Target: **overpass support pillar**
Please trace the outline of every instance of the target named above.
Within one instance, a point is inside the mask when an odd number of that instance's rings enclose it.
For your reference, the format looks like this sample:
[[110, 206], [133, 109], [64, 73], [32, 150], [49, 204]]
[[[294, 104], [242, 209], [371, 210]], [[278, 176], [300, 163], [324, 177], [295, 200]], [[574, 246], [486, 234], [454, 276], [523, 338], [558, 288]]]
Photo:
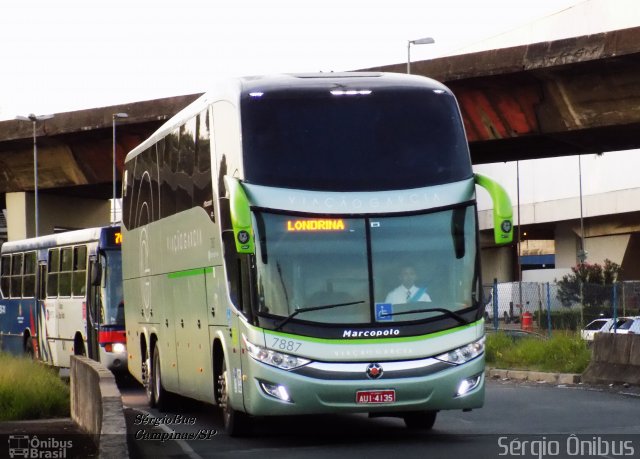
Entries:
[[[108, 225], [110, 221], [110, 201], [46, 194], [40, 191], [38, 196], [39, 204], [39, 236], [53, 234], [56, 230], [65, 229], [77, 229]], [[7, 221], [7, 235], [9, 241], [35, 237], [34, 206], [34, 195], [30, 192], [6, 193]]]

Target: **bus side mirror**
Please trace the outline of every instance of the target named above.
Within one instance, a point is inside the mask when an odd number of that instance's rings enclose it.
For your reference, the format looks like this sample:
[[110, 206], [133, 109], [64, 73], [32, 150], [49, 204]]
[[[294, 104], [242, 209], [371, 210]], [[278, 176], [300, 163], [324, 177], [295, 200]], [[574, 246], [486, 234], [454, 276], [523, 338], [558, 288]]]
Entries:
[[93, 286], [98, 286], [101, 284], [102, 274], [102, 268], [99, 262], [92, 262], [91, 265], [90, 278], [92, 287]]
[[474, 174], [475, 183], [488, 191], [492, 199], [493, 205], [494, 239], [496, 244], [502, 245], [511, 243], [513, 239], [513, 211], [511, 201], [505, 189], [495, 181], [486, 176], [479, 174]]
[[255, 254], [254, 235], [252, 228], [250, 205], [244, 189], [239, 180], [225, 175], [224, 180], [229, 196], [230, 213], [237, 254]]

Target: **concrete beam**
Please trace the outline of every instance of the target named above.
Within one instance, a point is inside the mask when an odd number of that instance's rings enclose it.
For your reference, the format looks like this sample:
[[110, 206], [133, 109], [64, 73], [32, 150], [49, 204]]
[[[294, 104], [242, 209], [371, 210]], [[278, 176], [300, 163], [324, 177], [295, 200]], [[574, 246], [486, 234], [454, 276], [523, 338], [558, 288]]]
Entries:
[[[451, 88], [459, 101], [469, 139], [472, 158], [475, 164], [639, 148], [640, 141], [636, 133], [640, 130], [640, 89], [637, 84], [640, 79], [640, 27], [554, 41], [466, 54], [412, 63], [412, 73], [428, 76], [443, 82]], [[405, 72], [405, 63], [365, 69], [377, 71]]]
[[[112, 114], [124, 112], [128, 114], [128, 118], [118, 120], [116, 134], [116, 149], [117, 179], [120, 179], [126, 154], [149, 136], [168, 119], [199, 96], [195, 94], [57, 114], [51, 119], [37, 123], [38, 166], [39, 188], [43, 190], [112, 183], [113, 134]], [[33, 137], [32, 124], [24, 121], [9, 120], [0, 122], [0, 193], [4, 193], [33, 190]], [[84, 188], [83, 195], [107, 199], [111, 194], [111, 187]]]

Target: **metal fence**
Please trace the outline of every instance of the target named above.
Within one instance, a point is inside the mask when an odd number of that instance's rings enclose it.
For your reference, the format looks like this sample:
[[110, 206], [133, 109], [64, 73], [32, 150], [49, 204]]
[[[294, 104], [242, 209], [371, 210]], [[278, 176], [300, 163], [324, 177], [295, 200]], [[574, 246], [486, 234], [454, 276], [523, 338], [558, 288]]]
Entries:
[[640, 281], [625, 281], [608, 285], [581, 283], [568, 284], [525, 282], [494, 283], [484, 285], [485, 310], [484, 315], [487, 326], [497, 329], [506, 328], [512, 329], [517, 328], [549, 333], [554, 329], [578, 330], [595, 318], [604, 317], [616, 317], [640, 315]]

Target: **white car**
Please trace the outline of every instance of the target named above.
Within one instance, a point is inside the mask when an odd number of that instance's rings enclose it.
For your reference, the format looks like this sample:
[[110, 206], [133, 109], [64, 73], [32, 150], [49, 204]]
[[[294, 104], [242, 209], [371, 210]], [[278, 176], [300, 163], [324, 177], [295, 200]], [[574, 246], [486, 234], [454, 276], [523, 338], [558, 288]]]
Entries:
[[600, 318], [594, 320], [585, 326], [585, 327], [581, 332], [581, 336], [583, 340], [589, 341], [593, 341], [596, 333], [607, 332], [611, 329], [614, 322], [612, 318]]
[[[640, 316], [635, 317], [628, 317], [622, 318], [617, 322], [617, 326], [615, 328], [615, 333], [620, 334], [640, 334]], [[609, 331], [610, 333], [614, 333], [614, 326]]]

